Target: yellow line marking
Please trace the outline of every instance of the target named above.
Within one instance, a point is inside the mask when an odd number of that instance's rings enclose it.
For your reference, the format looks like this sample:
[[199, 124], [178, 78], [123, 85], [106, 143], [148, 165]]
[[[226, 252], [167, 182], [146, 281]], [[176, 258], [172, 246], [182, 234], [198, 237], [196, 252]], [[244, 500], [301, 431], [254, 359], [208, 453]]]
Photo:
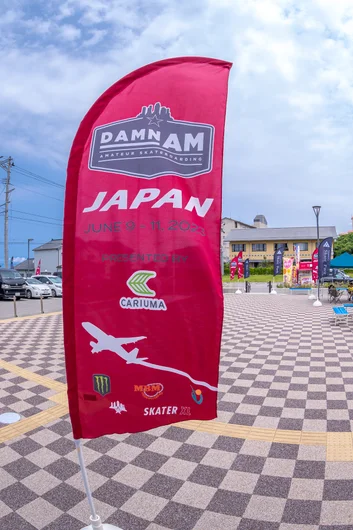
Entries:
[[30, 417], [23, 419], [16, 423], [0, 428], [0, 443], [16, 438], [37, 428], [45, 425], [65, 415], [69, 412], [68, 408], [67, 393], [67, 386], [64, 384], [44, 376], [40, 375], [7, 362], [0, 359], [0, 367], [27, 380], [34, 382], [51, 390], [59, 392], [51, 397], [47, 400], [58, 404], [52, 407]]
[[61, 405], [65, 406], [67, 409], [68, 411], [68, 401], [67, 392], [66, 390], [62, 392], [54, 395], [49, 398], [49, 400]]
[[327, 461], [353, 461], [353, 445], [352, 434], [347, 432], [328, 432], [327, 435]]
[[24, 378], [25, 379], [39, 384], [53, 390], [57, 390], [58, 392], [62, 392], [67, 390], [67, 386], [64, 384], [44, 376], [37, 374], [26, 369], [21, 368], [18, 366], [8, 362], [0, 360], [0, 366], [6, 370]]
[[62, 311], [57, 311], [55, 312], [45, 313], [41, 314], [31, 315], [19, 317], [13, 317], [6, 319], [4, 319], [0, 320], [0, 324], [4, 323], [8, 323], [21, 321], [26, 320], [30, 320], [38, 318], [53, 316], [62, 314]]
[[323, 432], [302, 432], [301, 435], [300, 445], [319, 445], [326, 446], [327, 444], [327, 433]]
[[57, 405], [49, 409], [41, 412], [31, 417], [23, 419], [15, 424], [10, 425], [0, 429], [0, 443], [11, 440], [46, 424], [67, 414], [68, 410], [66, 406], [61, 405]]
[[302, 431], [281, 430], [277, 429], [275, 434], [274, 441], [274, 442], [290, 444], [300, 444], [301, 432]]
[[[300, 445], [326, 446], [326, 461], [353, 461], [353, 432], [320, 432], [298, 431], [262, 428], [225, 423], [217, 421], [188, 420], [183, 422], [172, 424], [177, 427], [207, 433], [250, 440]], [[67, 385], [19, 367], [0, 359], [0, 367], [23, 378], [37, 383], [49, 389], [58, 391], [47, 400], [57, 404], [52, 407], [28, 418], [25, 418], [14, 424], [9, 425], [0, 429], [0, 442], [8, 441], [33, 430], [69, 413], [67, 393]]]

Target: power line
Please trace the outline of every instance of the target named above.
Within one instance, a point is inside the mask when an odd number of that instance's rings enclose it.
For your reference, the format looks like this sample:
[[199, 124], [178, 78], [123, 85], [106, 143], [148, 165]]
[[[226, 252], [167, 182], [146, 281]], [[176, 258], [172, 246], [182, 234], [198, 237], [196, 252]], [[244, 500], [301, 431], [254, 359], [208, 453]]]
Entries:
[[13, 211], [19, 213], [27, 215], [29, 215], [46, 219], [56, 220], [57, 221], [62, 222], [62, 219], [55, 218], [47, 216], [45, 216], [29, 212], [22, 211], [15, 209], [11, 209], [11, 213]]
[[26, 168], [20, 168], [22, 167], [16, 165], [14, 168], [14, 171], [22, 175], [45, 184], [64, 189], [64, 185], [47, 178], [42, 176], [38, 174], [25, 169]]
[[58, 201], [63, 202], [63, 199], [61, 199], [44, 194], [40, 192], [38, 192], [32, 189], [28, 188], [24, 186], [18, 186], [16, 183], [16, 188], [21, 189], [28, 191], [37, 195], [39, 195]]
[[58, 223], [54, 223], [47, 221], [40, 221], [40, 220], [24, 218], [15, 216], [11, 216], [11, 220], [22, 220], [22, 221], [38, 223], [42, 224], [58, 226], [62, 227], [63, 225]]
[[[9, 245], [14, 245], [21, 244], [19, 245], [26, 244], [26, 245], [28, 244], [28, 240], [26, 241], [9, 241]], [[34, 241], [30, 244], [35, 245], [42, 245], [46, 243], [40, 242], [36, 242]], [[3, 244], [4, 242], [5, 241], [0, 241], [0, 244]]]

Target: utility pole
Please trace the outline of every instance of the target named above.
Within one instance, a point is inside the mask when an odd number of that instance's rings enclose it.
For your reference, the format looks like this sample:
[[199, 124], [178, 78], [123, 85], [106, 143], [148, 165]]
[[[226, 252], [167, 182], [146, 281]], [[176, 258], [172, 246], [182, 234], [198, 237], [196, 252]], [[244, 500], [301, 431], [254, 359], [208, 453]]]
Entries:
[[4, 215], [4, 267], [8, 269], [8, 258], [9, 254], [8, 249], [8, 221], [10, 198], [10, 194], [14, 189], [10, 189], [11, 167], [14, 165], [12, 157], [8, 157], [8, 158], [0, 163], [1, 167], [5, 170], [7, 175], [4, 182], [5, 184], [5, 199], [4, 208], [5, 206]]

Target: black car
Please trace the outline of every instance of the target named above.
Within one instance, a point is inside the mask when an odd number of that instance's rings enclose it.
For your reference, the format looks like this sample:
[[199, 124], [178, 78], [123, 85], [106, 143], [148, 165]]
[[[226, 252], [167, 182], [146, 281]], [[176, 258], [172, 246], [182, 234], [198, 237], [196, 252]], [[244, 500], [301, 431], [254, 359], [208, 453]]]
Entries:
[[342, 271], [338, 269], [331, 268], [329, 271], [328, 275], [322, 278], [321, 279], [321, 283], [341, 283], [341, 282], [345, 283], [353, 280], [352, 279], [352, 278]]
[[25, 280], [18, 272], [11, 269], [0, 269], [0, 299], [11, 299], [15, 296], [17, 300], [25, 296], [26, 288], [25, 284]]

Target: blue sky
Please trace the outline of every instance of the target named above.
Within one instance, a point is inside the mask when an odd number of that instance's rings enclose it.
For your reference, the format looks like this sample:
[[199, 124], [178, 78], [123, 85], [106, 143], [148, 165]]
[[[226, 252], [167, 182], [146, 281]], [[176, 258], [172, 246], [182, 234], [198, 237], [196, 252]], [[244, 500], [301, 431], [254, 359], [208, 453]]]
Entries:
[[[78, 0], [56, 1], [4, 0], [0, 22], [0, 55], [2, 70], [0, 97], [0, 155], [12, 156], [14, 160], [10, 224], [10, 256], [27, 257], [27, 238], [34, 238], [34, 246], [61, 235], [64, 189], [30, 178], [29, 171], [64, 186], [69, 150], [80, 120], [97, 97], [111, 84], [130, 71], [146, 63], [172, 56], [199, 55], [218, 57], [234, 62], [230, 80], [225, 149], [223, 214], [250, 223], [257, 213], [264, 213], [271, 227], [313, 225], [315, 220], [310, 206], [322, 204], [321, 222], [344, 232], [351, 228], [350, 218], [353, 213], [352, 189], [353, 101], [353, 1], [314, 0], [295, 2], [288, 0], [153, 0]], [[0, 265], [3, 261], [3, 216], [0, 215]], [[5, 201], [0, 181], [0, 205]], [[1, 179], [6, 173], [0, 169]]]

